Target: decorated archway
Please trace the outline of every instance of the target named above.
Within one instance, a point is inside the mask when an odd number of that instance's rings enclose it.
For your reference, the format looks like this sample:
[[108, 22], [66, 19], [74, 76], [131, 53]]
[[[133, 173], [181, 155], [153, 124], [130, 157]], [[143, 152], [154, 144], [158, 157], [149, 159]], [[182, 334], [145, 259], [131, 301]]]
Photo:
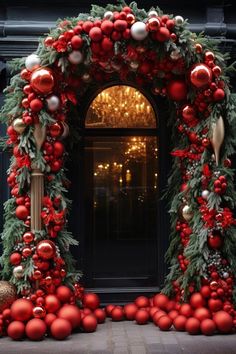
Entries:
[[[214, 315], [214, 319], [201, 327], [203, 334], [214, 333], [215, 329], [224, 332], [232, 331], [235, 321], [233, 294], [236, 262], [235, 221], [232, 210], [235, 204], [235, 194], [229, 156], [234, 152], [235, 138], [235, 98], [230, 94], [226, 63], [212, 40], [192, 33], [186, 27], [186, 21], [180, 16], [165, 15], [159, 8], [153, 8], [148, 12], [138, 9], [135, 3], [105, 7], [93, 6], [90, 14], [84, 14], [59, 22], [47, 37], [41, 40], [37, 52], [24, 59], [13, 61], [13, 70], [21, 71], [11, 79], [11, 84], [6, 90], [6, 99], [1, 116], [2, 121], [8, 124], [6, 145], [13, 149], [8, 178], [12, 197], [5, 203], [5, 224], [3, 234], [2, 277], [10, 283], [1, 283], [1, 306], [4, 329], [8, 326], [8, 335], [16, 338], [16, 328], [20, 327], [18, 338], [23, 336], [26, 322], [26, 334], [31, 339], [41, 339], [46, 331], [46, 324], [51, 327], [51, 334], [56, 338], [64, 337], [75, 327], [79, 325], [79, 311], [75, 305], [78, 301], [93, 311], [100, 305], [95, 294], [83, 294], [69, 251], [69, 246], [77, 243], [66, 229], [68, 202], [66, 197], [67, 183], [63, 169], [66, 153], [63, 140], [70, 133], [70, 116], [74, 116], [78, 103], [91, 86], [98, 86], [113, 80], [118, 80], [124, 83], [134, 82], [139, 88], [146, 87], [155, 94], [165, 96], [169, 103], [171, 124], [173, 128], [173, 165], [167, 196], [171, 206], [171, 240], [167, 255], [170, 269], [163, 292], [150, 300], [138, 298], [134, 306], [143, 307], [151, 305], [168, 312], [175, 308], [190, 323], [185, 327], [191, 334], [199, 331], [201, 321]], [[162, 330], [172, 325], [173, 313], [161, 321], [154, 320]], [[85, 330], [95, 325], [94, 317], [81, 324]], [[116, 320], [123, 317], [123, 311], [117, 307], [112, 318]], [[146, 319], [137, 315], [136, 321], [141, 324]], [[20, 299], [14, 300], [14, 284]], [[131, 310], [123, 310], [129, 319]], [[191, 317], [197, 308], [201, 308], [200, 312]], [[176, 323], [175, 329], [183, 328]], [[62, 322], [61, 317], [70, 320]], [[14, 321], [22, 321], [22, 326]]]

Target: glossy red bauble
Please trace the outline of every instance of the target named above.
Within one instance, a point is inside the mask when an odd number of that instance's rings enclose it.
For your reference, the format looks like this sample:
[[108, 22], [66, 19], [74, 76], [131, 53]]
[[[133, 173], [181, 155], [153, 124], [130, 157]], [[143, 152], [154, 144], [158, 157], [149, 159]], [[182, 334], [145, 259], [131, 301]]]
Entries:
[[72, 295], [72, 292], [69, 287], [62, 285], [60, 286], [56, 289], [56, 295], [59, 300], [63, 303], [69, 302]]
[[166, 310], [169, 300], [167, 296], [164, 294], [158, 294], [153, 297], [153, 305], [163, 310]]
[[53, 144], [53, 153], [55, 157], [61, 157], [63, 154], [65, 150], [64, 146], [61, 142], [57, 141]]
[[15, 252], [11, 254], [10, 257], [10, 263], [13, 265], [19, 265], [21, 263], [22, 257], [20, 253], [16, 252]]
[[17, 218], [21, 220], [26, 220], [29, 215], [29, 211], [24, 205], [20, 205], [16, 207], [15, 213]]
[[61, 318], [68, 320], [71, 324], [73, 329], [74, 328], [77, 328], [79, 325], [81, 320], [81, 316], [79, 308], [75, 305], [65, 304], [58, 312], [58, 317]]
[[146, 324], [148, 322], [149, 318], [149, 314], [146, 310], [142, 309], [138, 309], [138, 310], [135, 315], [135, 320], [139, 325]]
[[193, 317], [189, 317], [191, 318], [188, 318], [185, 325], [185, 329], [189, 334], [194, 335], [199, 333], [200, 331], [200, 321], [197, 319]]
[[100, 325], [100, 323], [104, 323], [106, 318], [106, 314], [104, 310], [99, 308], [95, 310], [94, 313], [94, 314], [97, 319], [97, 321]]
[[33, 305], [31, 301], [27, 299], [21, 298], [23, 299], [18, 299], [15, 301], [14, 302], [11, 307], [11, 316], [13, 320], [20, 321], [27, 321], [32, 317], [33, 313]]
[[204, 319], [208, 319], [211, 318], [211, 314], [209, 310], [210, 309], [208, 309], [204, 307], [200, 307], [202, 308], [197, 308], [194, 313], [194, 317], [198, 319], [201, 323]]
[[63, 340], [68, 337], [71, 333], [72, 329], [71, 323], [67, 320], [62, 318], [56, 318], [52, 323], [50, 327], [50, 330], [52, 337], [58, 340]]
[[219, 88], [215, 90], [213, 94], [213, 100], [216, 101], [220, 101], [224, 99], [225, 95], [225, 93], [223, 89]]
[[124, 313], [127, 320], [134, 320], [136, 312], [137, 312], [138, 308], [134, 303], [129, 303], [131, 304], [126, 304], [124, 307]]
[[204, 319], [201, 323], [200, 327], [202, 334], [209, 336], [214, 334], [216, 330], [216, 326], [215, 322], [211, 319]]
[[57, 123], [55, 123], [51, 125], [50, 125], [49, 129], [49, 133], [51, 137], [55, 138], [60, 137], [63, 131], [62, 125], [61, 124], [56, 122]]
[[28, 244], [32, 242], [34, 239], [34, 234], [31, 232], [27, 232], [25, 233], [24, 233], [23, 237], [23, 241]]
[[170, 30], [169, 32], [168, 28], [164, 27], [160, 27], [158, 31], [156, 33], [155, 39], [160, 42], [163, 42], [169, 39], [170, 37]]
[[149, 305], [149, 299], [145, 296], [140, 296], [136, 298], [135, 301], [135, 305], [139, 308], [148, 307]]
[[30, 103], [30, 107], [33, 112], [38, 112], [43, 108], [43, 104], [41, 100], [37, 98], [33, 99]]
[[93, 293], [85, 293], [83, 299], [83, 303], [84, 307], [88, 307], [89, 309], [94, 310], [100, 306], [100, 300], [97, 294]]
[[232, 331], [233, 325], [233, 319], [227, 312], [223, 311], [219, 311], [215, 313], [213, 319], [216, 325], [219, 332], [224, 333], [229, 333]]
[[14, 321], [10, 323], [7, 329], [7, 332], [8, 336], [14, 340], [19, 340], [23, 338], [25, 333], [25, 326], [23, 322], [19, 321]]
[[185, 82], [180, 80], [172, 80], [174, 81], [170, 81], [167, 85], [167, 93], [170, 99], [176, 101], [181, 101], [186, 99], [187, 97], [187, 87]]
[[190, 105], [185, 105], [182, 109], [182, 113], [183, 121], [187, 124], [189, 124], [196, 119], [196, 111], [194, 107]]
[[52, 92], [52, 90], [54, 86], [54, 78], [52, 74], [51, 70], [50, 70], [46, 68], [40, 68], [35, 70], [34, 70], [31, 76], [30, 83], [34, 91], [40, 94], [46, 95]]
[[45, 297], [45, 309], [46, 309], [48, 313], [56, 313], [59, 309], [61, 305], [61, 304], [59, 300], [55, 295], [51, 294], [50, 294]]
[[27, 337], [32, 340], [42, 340], [44, 336], [46, 333], [47, 327], [44, 321], [40, 319], [36, 318], [32, 319], [26, 324], [26, 325], [25, 329]]
[[161, 330], [166, 331], [170, 329], [173, 323], [173, 320], [167, 315], [163, 315], [165, 316], [161, 316], [158, 321], [158, 326]]
[[96, 331], [97, 325], [97, 320], [95, 316], [91, 314], [92, 315], [87, 315], [83, 318], [82, 323], [82, 327], [85, 332], [90, 333]]
[[54, 242], [53, 242], [50, 240], [43, 240], [39, 242], [36, 247], [36, 251], [39, 257], [43, 259], [44, 260], [48, 260], [54, 257], [56, 252], [56, 248]]
[[205, 301], [201, 293], [197, 292], [195, 293], [193, 293], [190, 298], [190, 303], [191, 307], [197, 309], [195, 308], [200, 308], [204, 306], [205, 305]]
[[216, 249], [220, 249], [223, 245], [223, 240], [220, 234], [216, 233], [213, 233], [209, 235], [207, 241], [209, 247], [216, 250]]
[[190, 80], [193, 85], [198, 88], [201, 88], [210, 84], [212, 77], [212, 72], [210, 68], [207, 65], [203, 64], [199, 63], [201, 64], [196, 64], [191, 70], [190, 76]]
[[185, 331], [185, 327], [187, 319], [188, 318], [182, 315], [178, 315], [173, 321], [173, 324], [176, 330], [179, 331]]
[[111, 311], [111, 317], [113, 321], [119, 321], [123, 320], [124, 317], [124, 313], [122, 308], [116, 307]]

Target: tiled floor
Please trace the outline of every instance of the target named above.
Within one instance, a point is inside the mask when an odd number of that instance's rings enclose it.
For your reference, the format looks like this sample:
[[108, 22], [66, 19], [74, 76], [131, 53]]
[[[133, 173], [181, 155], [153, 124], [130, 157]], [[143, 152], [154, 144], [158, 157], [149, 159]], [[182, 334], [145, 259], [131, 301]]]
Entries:
[[162, 354], [236, 354], [236, 334], [230, 335], [217, 335], [210, 337], [199, 335], [195, 336], [191, 336], [186, 333], [172, 331], [166, 332], [162, 332], [152, 324], [140, 326], [128, 321], [120, 322], [114, 322], [107, 320], [105, 324], [99, 326], [96, 332], [91, 334], [81, 333], [74, 334], [65, 341], [57, 341], [50, 339], [46, 339], [40, 342], [32, 342], [28, 341], [16, 342], [8, 338], [4, 338], [0, 339], [0, 353], [7, 354], [11, 353], [26, 354], [32, 353], [63, 354], [73, 353], [84, 354], [94, 353], [99, 354], [155, 354], [153, 353]]

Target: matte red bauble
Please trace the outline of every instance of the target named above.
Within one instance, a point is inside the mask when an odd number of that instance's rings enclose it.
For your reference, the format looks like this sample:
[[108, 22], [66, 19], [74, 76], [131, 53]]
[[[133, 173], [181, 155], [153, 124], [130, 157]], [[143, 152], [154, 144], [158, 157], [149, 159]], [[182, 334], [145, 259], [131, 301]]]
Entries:
[[83, 44], [83, 40], [80, 36], [76, 35], [72, 37], [71, 40], [71, 45], [74, 50], [77, 50], [81, 48]]
[[185, 329], [189, 334], [194, 335], [199, 333], [200, 329], [200, 321], [197, 319], [193, 317], [189, 317], [191, 318], [188, 318], [186, 322]]
[[56, 318], [52, 323], [50, 329], [51, 334], [55, 339], [59, 340], [63, 340], [68, 337], [71, 333], [72, 329], [71, 323], [67, 320], [62, 318]]
[[90, 37], [92, 41], [97, 42], [99, 42], [102, 38], [103, 37], [102, 30], [98, 27], [93, 27], [89, 32], [89, 37]]
[[15, 211], [16, 215], [17, 218], [21, 220], [26, 220], [29, 215], [29, 211], [24, 205], [21, 205], [17, 206]]
[[215, 322], [211, 319], [207, 318], [209, 319], [204, 319], [201, 323], [200, 327], [202, 334], [209, 336], [213, 335], [214, 334], [216, 330], [216, 326]]
[[51, 70], [44, 68], [39, 68], [32, 73], [30, 81], [31, 86], [35, 92], [39, 93], [40, 94], [46, 95], [52, 92], [52, 90], [54, 86], [54, 78], [52, 74]]
[[160, 317], [167, 315], [167, 313], [165, 311], [161, 310], [160, 310], [156, 312], [155, 313], [153, 316], [153, 323], [157, 326], [158, 326], [158, 322]]
[[149, 313], [150, 313], [150, 317], [153, 319], [154, 314], [158, 311], [159, 311], [159, 308], [155, 306], [153, 306], [152, 308], [151, 306]]
[[161, 330], [166, 331], [170, 329], [172, 325], [173, 322], [171, 318], [167, 315], [163, 316], [161, 316], [158, 321], [158, 326]]
[[56, 289], [56, 295], [59, 300], [63, 303], [69, 302], [72, 295], [72, 292], [69, 287], [62, 285], [60, 286]]
[[85, 332], [90, 333], [96, 331], [97, 325], [97, 320], [95, 316], [93, 315], [87, 315], [83, 318], [82, 323], [82, 327]]
[[40, 257], [45, 260], [47, 260], [52, 258], [55, 256], [56, 250], [55, 244], [52, 241], [48, 240], [43, 240], [39, 242], [36, 247], [36, 251], [39, 257]]
[[114, 25], [112, 21], [108, 20], [104, 20], [101, 25], [101, 29], [104, 34], [108, 35], [113, 31]]
[[104, 322], [106, 318], [106, 314], [104, 310], [99, 308], [95, 310], [94, 313], [94, 314], [97, 319], [97, 321], [100, 325], [100, 323], [104, 323]]
[[83, 299], [83, 303], [84, 307], [88, 307], [89, 309], [94, 310], [100, 306], [100, 300], [97, 294], [93, 293], [85, 293]]
[[225, 95], [225, 93], [223, 89], [219, 88], [215, 90], [213, 94], [213, 100], [215, 101], [219, 101], [224, 99]]
[[110, 304], [106, 306], [105, 310], [108, 317], [112, 316], [111, 315], [112, 310], [116, 307], [114, 306], [116, 305]]
[[7, 333], [9, 337], [10, 337], [14, 340], [19, 340], [23, 338], [25, 333], [25, 326], [23, 322], [19, 321], [14, 321], [10, 323], [7, 329]]
[[149, 299], [145, 296], [140, 296], [136, 298], [135, 301], [135, 305], [140, 308], [144, 307], [148, 307], [149, 305]]
[[173, 321], [178, 315], [178, 311], [176, 310], [171, 310], [168, 314], [168, 315]]
[[23, 299], [18, 299], [15, 301], [14, 302], [11, 307], [11, 316], [13, 320], [22, 321], [27, 321], [32, 317], [33, 311], [33, 305], [31, 301], [27, 299], [21, 298]]
[[222, 333], [229, 333], [232, 331], [233, 325], [233, 320], [232, 318], [227, 312], [223, 311], [219, 311], [214, 315], [213, 319], [216, 325], [218, 330]]
[[62, 128], [61, 124], [60, 124], [56, 122], [57, 123], [55, 123], [51, 125], [50, 125], [49, 129], [49, 133], [51, 137], [56, 138], [60, 136], [61, 136], [62, 132], [63, 132], [63, 128]]
[[166, 310], [169, 300], [167, 296], [164, 294], [158, 294], [153, 297], [153, 305], [163, 310]]
[[176, 330], [179, 331], [185, 331], [185, 327], [187, 319], [188, 318], [182, 315], [178, 315], [173, 321], [173, 324]]
[[50, 313], [46, 314], [46, 315], [44, 319], [45, 324], [46, 322], [47, 327], [50, 327], [53, 322], [57, 317], [54, 313]]
[[137, 312], [138, 308], [134, 303], [130, 303], [132, 304], [126, 304], [124, 307], [124, 313], [127, 320], [134, 320], [136, 312]]
[[15, 252], [11, 254], [10, 259], [10, 263], [13, 265], [19, 265], [21, 263], [22, 257], [20, 253], [16, 252]]
[[193, 85], [198, 88], [201, 88], [207, 85], [211, 82], [212, 76], [212, 72], [210, 68], [207, 65], [203, 64], [196, 64], [191, 70], [190, 76], [190, 80]]
[[211, 290], [209, 286], [207, 285], [203, 285], [200, 290], [200, 292], [204, 298], [209, 298], [211, 295]]
[[59, 300], [55, 295], [51, 294], [50, 294], [45, 297], [45, 309], [50, 313], [56, 313], [59, 309], [61, 305], [60, 301]]
[[170, 37], [170, 31], [165, 27], [160, 27], [160, 28], [156, 33], [156, 40], [160, 42], [163, 42], [169, 39]]
[[183, 121], [187, 124], [191, 123], [192, 121], [196, 119], [196, 111], [194, 107], [190, 105], [185, 105], [182, 109], [182, 113]]
[[219, 299], [214, 299], [212, 298], [208, 300], [208, 306], [211, 312], [216, 312], [222, 309], [223, 305], [222, 301]]
[[140, 309], [136, 312], [135, 317], [136, 322], [140, 325], [145, 324], [148, 322], [149, 318], [149, 314], [146, 310]]
[[194, 317], [198, 319], [201, 323], [204, 319], [208, 319], [211, 318], [211, 314], [209, 310], [210, 309], [208, 309], [204, 307], [200, 307], [202, 308], [197, 308], [194, 313]]
[[40, 319], [36, 318], [32, 319], [26, 324], [26, 325], [25, 329], [27, 337], [32, 340], [42, 340], [44, 336], [46, 333], [47, 327], [44, 321]]
[[37, 98], [33, 99], [30, 103], [30, 107], [33, 112], [38, 112], [43, 108], [43, 104], [41, 100]]
[[53, 144], [53, 153], [55, 157], [60, 157], [63, 155], [65, 148], [64, 150], [64, 146], [61, 142], [57, 141]]
[[124, 316], [124, 314], [123, 309], [119, 308], [120, 307], [115, 307], [111, 312], [111, 317], [113, 321], [119, 321], [123, 320]]
[[209, 247], [213, 249], [219, 249], [221, 248], [223, 244], [223, 240], [220, 234], [214, 233], [215, 234], [210, 234], [208, 237], [207, 242]]
[[201, 293], [197, 292], [191, 295], [190, 301], [190, 305], [194, 308], [199, 308], [204, 306], [205, 305], [205, 301]]
[[79, 308], [75, 305], [66, 304], [59, 310], [58, 314], [58, 317], [63, 318], [67, 320], [71, 323], [72, 327], [72, 328], [76, 328], [79, 326], [81, 319], [81, 314]]
[[185, 100], [187, 97], [187, 87], [185, 82], [180, 80], [173, 80], [172, 82], [171, 80], [167, 86], [167, 91], [168, 95], [171, 100], [180, 101]]
[[179, 312], [179, 314], [185, 316], [185, 317], [189, 317], [192, 316], [193, 311], [192, 310], [191, 306], [189, 304], [185, 303], [181, 305]]

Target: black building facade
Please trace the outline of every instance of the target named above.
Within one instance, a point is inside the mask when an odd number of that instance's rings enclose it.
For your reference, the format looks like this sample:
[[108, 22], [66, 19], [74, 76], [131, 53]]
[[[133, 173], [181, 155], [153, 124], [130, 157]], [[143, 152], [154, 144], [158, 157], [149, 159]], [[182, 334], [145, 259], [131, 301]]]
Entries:
[[[85, 285], [103, 295], [103, 300], [125, 301], [141, 293], [152, 293], [161, 288], [166, 270], [164, 256], [168, 243], [168, 215], [166, 202], [159, 198], [166, 185], [170, 164], [169, 152], [171, 148], [170, 136], [166, 123], [168, 116], [164, 100], [153, 96], [150, 92], [141, 92], [148, 101], [156, 119], [156, 123], [140, 130], [131, 125], [126, 129], [119, 127], [110, 129], [92, 128], [86, 124], [86, 118], [89, 114], [89, 108], [100, 91], [88, 93], [86, 102], [80, 107], [85, 120], [80, 127], [81, 139], [67, 162], [68, 176], [71, 181], [70, 196], [73, 201], [69, 224], [69, 228], [80, 242], [80, 246], [72, 251], [79, 268], [83, 271]], [[36, 4], [29, 1], [1, 0], [0, 7], [0, 105], [3, 100], [3, 90], [10, 78], [8, 63], [13, 58], [27, 56], [37, 48], [38, 38], [48, 32], [55, 24], [57, 19], [90, 11], [91, 1], [50, 1], [38, 0]], [[137, 5], [146, 9], [158, 5], [164, 12], [182, 16], [188, 19], [190, 29], [195, 32], [205, 31], [207, 35], [221, 40], [221, 51], [230, 53], [232, 63], [236, 58], [236, 5], [231, 1], [200, 1], [193, 3], [186, 1], [164, 1], [156, 2], [140, 0]], [[142, 170], [142, 162], [138, 159], [130, 165], [134, 172], [127, 168], [123, 172], [121, 150], [126, 154], [125, 148], [141, 151], [142, 144], [145, 144], [145, 160], [149, 151], [158, 151], [157, 161], [146, 160], [145, 174]], [[0, 224], [1, 230], [3, 225], [3, 203], [10, 196], [6, 180], [6, 172], [9, 162], [9, 151], [0, 151], [1, 188], [0, 201]], [[101, 1], [97, 4], [104, 6], [110, 1]], [[148, 176], [151, 170], [153, 179], [158, 176], [157, 182]], [[1, 126], [1, 135], [5, 134], [5, 127]], [[107, 152], [108, 144], [112, 152]], [[116, 176], [114, 170], [121, 171]], [[234, 77], [231, 83], [234, 87]], [[107, 88], [101, 86], [101, 91]], [[96, 205], [103, 205], [100, 209]], [[110, 172], [106, 175], [106, 169]]]

